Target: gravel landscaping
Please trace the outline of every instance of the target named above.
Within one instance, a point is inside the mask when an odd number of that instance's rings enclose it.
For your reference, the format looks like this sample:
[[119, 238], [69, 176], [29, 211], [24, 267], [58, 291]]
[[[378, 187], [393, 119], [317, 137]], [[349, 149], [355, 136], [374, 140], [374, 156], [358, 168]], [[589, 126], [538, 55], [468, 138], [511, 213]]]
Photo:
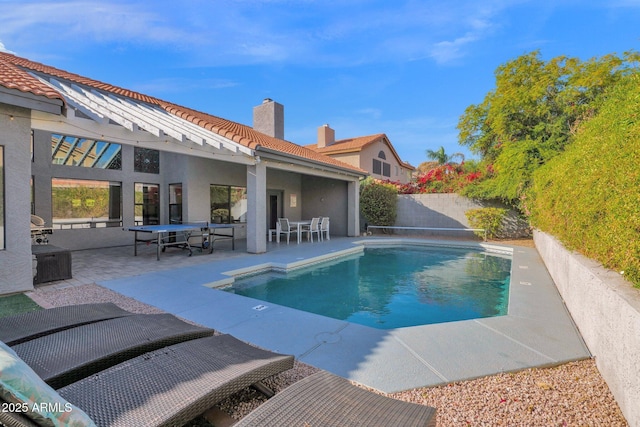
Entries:
[[[609, 389], [596, 368], [595, 361], [591, 359], [579, 361], [542, 369], [529, 369], [514, 373], [507, 373], [434, 387], [416, 389], [388, 395], [393, 398], [436, 407], [438, 411], [438, 427], [459, 426], [628, 426]], [[160, 310], [94, 284], [58, 289], [48, 287], [38, 288], [29, 295], [42, 306], [47, 307], [95, 302], [113, 302], [127, 310], [138, 313], [158, 313]], [[221, 403], [219, 407], [233, 418], [240, 418], [264, 401], [264, 397], [252, 389], [246, 389]], [[293, 369], [269, 379], [266, 383], [276, 392], [319, 369], [297, 361]], [[196, 425], [207, 425], [201, 419]]]

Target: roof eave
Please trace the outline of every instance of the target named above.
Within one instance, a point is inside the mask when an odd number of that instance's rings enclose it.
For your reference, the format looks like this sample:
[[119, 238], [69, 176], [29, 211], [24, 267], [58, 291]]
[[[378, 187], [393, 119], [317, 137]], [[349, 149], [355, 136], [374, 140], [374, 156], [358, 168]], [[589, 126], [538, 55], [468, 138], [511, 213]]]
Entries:
[[279, 159], [299, 165], [304, 166], [311, 164], [318, 166], [328, 171], [337, 172], [355, 177], [362, 178], [368, 176], [368, 172], [359, 169], [357, 170], [353, 168], [343, 167], [331, 164], [297, 156], [280, 151], [271, 149], [261, 146], [257, 146], [255, 149], [256, 155], [260, 155], [261, 152], [270, 156], [268, 157], [276, 160]]
[[0, 86], [0, 103], [11, 105], [15, 106], [44, 112], [52, 114], [61, 115], [63, 111], [64, 103], [62, 99], [51, 98], [41, 95], [36, 95], [32, 93], [4, 87]]

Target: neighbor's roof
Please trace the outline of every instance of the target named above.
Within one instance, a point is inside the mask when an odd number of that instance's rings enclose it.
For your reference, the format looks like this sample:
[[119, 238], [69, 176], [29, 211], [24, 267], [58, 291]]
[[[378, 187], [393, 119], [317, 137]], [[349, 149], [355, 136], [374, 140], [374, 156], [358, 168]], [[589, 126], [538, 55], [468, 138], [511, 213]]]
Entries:
[[29, 73], [30, 71], [44, 74], [101, 91], [129, 98], [134, 101], [145, 103], [156, 106], [174, 115], [248, 148], [256, 150], [263, 148], [303, 159], [353, 171], [359, 174], [366, 174], [366, 171], [291, 142], [268, 136], [248, 126], [165, 101], [157, 98], [85, 77], [0, 51], [0, 86], [51, 98], [59, 99], [65, 101], [64, 95]]
[[344, 154], [348, 153], [359, 152], [368, 146], [381, 140], [386, 143], [397, 160], [403, 166], [412, 170], [415, 169], [412, 165], [402, 160], [397, 153], [385, 133], [381, 133], [379, 134], [370, 135], [338, 140], [328, 146], [326, 146], [318, 149], [317, 144], [311, 144], [304, 146], [322, 154], [329, 156], [339, 154]]

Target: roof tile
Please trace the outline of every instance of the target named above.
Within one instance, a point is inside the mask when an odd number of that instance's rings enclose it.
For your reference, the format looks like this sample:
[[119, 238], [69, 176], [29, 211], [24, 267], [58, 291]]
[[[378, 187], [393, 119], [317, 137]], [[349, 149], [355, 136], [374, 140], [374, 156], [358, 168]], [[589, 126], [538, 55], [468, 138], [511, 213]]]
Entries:
[[0, 85], [10, 89], [15, 89], [27, 93], [31, 93], [38, 96], [44, 96], [51, 99], [61, 99], [64, 103], [64, 99], [61, 94], [28, 73], [11, 62], [4, 58], [10, 54], [3, 54], [0, 58]]

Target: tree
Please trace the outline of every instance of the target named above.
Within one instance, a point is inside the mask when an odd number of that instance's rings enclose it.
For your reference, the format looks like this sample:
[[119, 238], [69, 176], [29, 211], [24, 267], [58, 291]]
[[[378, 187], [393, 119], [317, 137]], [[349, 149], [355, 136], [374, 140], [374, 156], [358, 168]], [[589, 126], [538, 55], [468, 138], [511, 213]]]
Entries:
[[428, 159], [436, 161], [438, 165], [443, 165], [452, 163], [455, 158], [460, 158], [463, 163], [464, 159], [464, 155], [461, 153], [455, 153], [451, 155], [447, 155], [443, 146], [441, 146], [438, 150], [434, 150], [436, 151], [430, 149], [426, 150], [426, 155]]
[[639, 55], [630, 51], [623, 56], [609, 55], [583, 62], [578, 59], [561, 56], [545, 61], [541, 59], [539, 51], [534, 51], [499, 66], [496, 72], [496, 88], [487, 94], [481, 104], [468, 106], [458, 123], [459, 144], [469, 147], [471, 151], [481, 155], [484, 163], [493, 166], [493, 173], [489, 179], [478, 184], [479, 188], [468, 190], [478, 196], [501, 199], [517, 206], [519, 198], [530, 185], [532, 172], [563, 151], [581, 122], [588, 120], [596, 114], [606, 97], [606, 90], [614, 85], [623, 76], [633, 71]]

